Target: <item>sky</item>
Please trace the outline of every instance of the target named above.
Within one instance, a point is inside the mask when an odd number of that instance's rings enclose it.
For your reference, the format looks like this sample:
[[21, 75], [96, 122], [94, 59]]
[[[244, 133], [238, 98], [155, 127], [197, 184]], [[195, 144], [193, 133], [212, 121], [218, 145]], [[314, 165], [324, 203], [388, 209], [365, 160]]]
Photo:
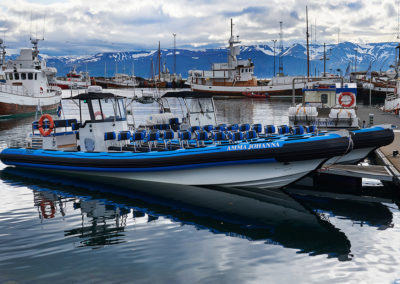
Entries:
[[8, 53], [18, 52], [19, 48], [30, 46], [29, 37], [45, 38], [41, 45], [41, 50], [50, 55], [89, 55], [99, 52], [156, 49], [160, 40], [162, 48], [172, 48], [174, 39], [172, 34], [176, 33], [176, 44], [178, 48], [205, 48], [226, 46], [230, 33], [230, 19], [233, 19], [235, 35], [239, 35], [243, 45], [264, 44], [272, 45], [272, 39], [279, 39], [280, 27], [279, 21], [283, 21], [283, 32], [284, 46], [297, 42], [303, 43], [306, 39], [306, 6], [308, 6], [310, 33], [316, 43], [334, 43], [346, 41], [357, 43], [386, 42], [398, 41], [398, 20], [399, 0], [307, 0], [159, 0], [0, 0], [0, 38], [5, 38]]

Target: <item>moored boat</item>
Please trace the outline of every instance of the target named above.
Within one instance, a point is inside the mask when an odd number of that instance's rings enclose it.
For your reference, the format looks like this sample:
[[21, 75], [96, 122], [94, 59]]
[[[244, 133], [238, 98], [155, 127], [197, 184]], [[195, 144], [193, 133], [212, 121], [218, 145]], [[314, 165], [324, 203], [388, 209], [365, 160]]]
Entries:
[[21, 49], [20, 55], [14, 60], [9, 60], [4, 71], [6, 79], [6, 83], [0, 84], [0, 116], [6, 116], [27, 114], [34, 113], [39, 109], [45, 111], [56, 109], [61, 99], [61, 91], [52, 88], [48, 83], [47, 76], [54, 73], [54, 68], [48, 68], [45, 61], [38, 58], [39, 51], [38, 48], [38, 40], [33, 40], [30, 42], [34, 45], [33, 49]]
[[0, 158], [3, 163], [20, 167], [62, 173], [67, 173], [79, 176], [105, 177], [191, 185], [211, 185], [268, 188], [277, 188], [286, 186], [319, 167], [323, 162], [332, 157], [344, 155], [351, 149], [351, 139], [347, 132], [338, 132], [319, 135], [310, 134], [297, 136], [293, 135], [258, 136], [256, 130], [242, 129], [227, 131], [221, 129], [214, 132], [201, 131], [198, 127], [189, 131], [179, 131], [151, 129], [137, 129], [132, 132], [128, 129], [124, 105], [124, 98], [108, 93], [87, 92], [72, 98], [80, 102], [80, 122], [73, 120], [53, 120], [48, 114], [32, 124], [33, 130], [28, 139], [28, 148], [8, 148], [2, 151]]

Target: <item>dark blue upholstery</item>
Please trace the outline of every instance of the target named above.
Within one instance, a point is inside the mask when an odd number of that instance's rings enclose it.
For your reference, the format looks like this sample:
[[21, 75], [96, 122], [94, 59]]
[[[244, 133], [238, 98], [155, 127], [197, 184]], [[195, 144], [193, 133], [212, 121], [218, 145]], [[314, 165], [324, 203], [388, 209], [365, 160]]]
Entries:
[[179, 119], [177, 118], [173, 118], [169, 119], [169, 124], [171, 129], [175, 131], [176, 131], [180, 130], [180, 126]]
[[146, 131], [137, 131], [133, 133], [132, 136], [132, 140], [135, 141], [141, 141], [145, 139], [146, 135]]
[[204, 127], [203, 125], [203, 130], [208, 132], [212, 132], [210, 131], [214, 130], [214, 126], [212, 125], [205, 125]]
[[116, 139], [116, 135], [115, 132], [106, 132], [104, 135], [104, 141], [110, 140], [114, 140]]
[[317, 127], [314, 125], [310, 125], [312, 126], [307, 126], [306, 128], [306, 132], [309, 133], [313, 133], [317, 131]]
[[250, 129], [250, 124], [241, 124], [239, 128], [240, 131], [244, 132], [245, 131], [249, 131]]
[[282, 125], [278, 127], [278, 133], [281, 134], [286, 134], [290, 133], [290, 129], [289, 126], [285, 125]]
[[131, 134], [130, 131], [120, 131], [118, 135], [118, 139], [119, 141], [124, 140], [129, 140], [131, 138]]
[[246, 139], [253, 139], [257, 138], [257, 132], [254, 130], [249, 130], [251, 131], [247, 131], [246, 134]]
[[190, 140], [191, 138], [191, 132], [184, 130], [186, 131], [181, 131], [179, 134], [179, 138], [182, 140]]
[[201, 127], [199, 126], [192, 126], [190, 129], [191, 132], [193, 133], [193, 132], [201, 130]]
[[165, 130], [164, 135], [163, 133], [163, 138], [167, 140], [175, 139], [174, 138], [174, 131], [172, 130]]
[[227, 129], [227, 128], [225, 124], [221, 124], [217, 126], [216, 125], [215, 130], [223, 131], [226, 131]]
[[221, 132], [214, 132], [212, 135], [212, 139], [213, 137], [214, 141], [218, 141], [227, 140], [228, 138], [226, 134], [227, 133]]
[[239, 128], [238, 124], [234, 124], [230, 125], [226, 128], [231, 131], [235, 131], [239, 129]]
[[262, 125], [260, 124], [253, 124], [252, 129], [253, 130], [257, 132], [255, 133], [261, 133], [262, 131]]
[[204, 131], [197, 131], [195, 132], [197, 140], [207, 140], [209, 139], [208, 134], [208, 132]]
[[297, 126], [292, 128], [292, 133], [295, 135], [300, 135], [304, 134], [305, 130], [304, 132], [304, 127], [302, 126]]
[[148, 132], [147, 139], [149, 141], [155, 141], [159, 139], [160, 137], [160, 132], [158, 130], [155, 130], [151, 131], [149, 134]]
[[265, 128], [265, 133], [268, 134], [272, 134], [276, 132], [276, 127], [273, 125], [266, 125]]
[[243, 133], [241, 132], [230, 132], [229, 134], [230, 138], [233, 142], [243, 140]]
[[165, 130], [170, 129], [170, 125], [168, 124], [156, 124], [158, 125], [154, 125], [153, 128], [156, 129], [161, 130]]

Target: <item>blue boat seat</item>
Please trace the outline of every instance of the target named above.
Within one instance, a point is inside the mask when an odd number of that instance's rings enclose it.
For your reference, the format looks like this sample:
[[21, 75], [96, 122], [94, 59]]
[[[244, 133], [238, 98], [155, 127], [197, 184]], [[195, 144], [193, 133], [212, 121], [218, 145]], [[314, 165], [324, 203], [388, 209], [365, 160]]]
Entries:
[[120, 131], [118, 134], [118, 141], [121, 141], [130, 140], [131, 136], [132, 136], [130, 131]]
[[212, 132], [210, 131], [214, 130], [214, 126], [212, 125], [206, 125], [202, 127], [204, 131], [208, 132]]
[[295, 135], [303, 135], [305, 131], [304, 132], [304, 127], [302, 126], [295, 126], [297, 127], [293, 127], [292, 130], [292, 134]]
[[238, 124], [231, 124], [233, 125], [230, 125], [226, 128], [230, 131], [237, 131], [239, 128]]
[[167, 140], [171, 140], [175, 138], [174, 137], [175, 134], [173, 130], [169, 129], [170, 130], [165, 130], [163, 133], [163, 139]]
[[224, 132], [213, 132], [212, 134], [212, 138], [215, 142], [218, 141], [228, 140], [227, 134]]
[[275, 134], [276, 132], [276, 127], [273, 125], [266, 125], [265, 128], [265, 134]]
[[309, 133], [313, 133], [317, 132], [317, 127], [315, 125], [312, 125], [304, 127], [306, 128], [306, 132]]
[[190, 131], [185, 130], [180, 132], [179, 133], [180, 144], [183, 149], [184, 145], [184, 142], [186, 142], [186, 145], [189, 146], [189, 140], [191, 139], [192, 135]]
[[116, 133], [114, 132], [106, 132], [104, 135], [104, 141], [111, 140], [115, 140], [116, 138]]
[[226, 124], [218, 124], [215, 128], [215, 130], [222, 131], [226, 131], [227, 129], [227, 128]]
[[201, 127], [199, 126], [193, 126], [191, 127], [190, 128], [190, 132], [195, 133], [193, 132], [197, 131], [201, 130]]
[[241, 124], [239, 128], [240, 131], [244, 132], [245, 131], [249, 131], [250, 129], [250, 124]]
[[290, 133], [290, 129], [289, 126], [285, 125], [282, 125], [278, 127], [278, 133], [284, 135], [284, 134], [288, 134]]
[[157, 124], [152, 127], [154, 129], [161, 130], [165, 130], [170, 129], [170, 125], [168, 124]]
[[146, 137], [146, 131], [134, 131], [136, 132], [132, 133], [132, 138], [131, 136], [132, 141], [143, 141]]
[[172, 118], [170, 119], [169, 120], [169, 124], [171, 129], [175, 131], [181, 130], [180, 129], [180, 123], [178, 118]]
[[160, 131], [158, 130], [151, 130], [147, 135], [147, 139], [149, 150], [150, 152], [152, 147], [157, 147], [157, 140], [161, 139], [160, 138]]
[[249, 140], [257, 138], [257, 132], [254, 130], [248, 130], [250, 131], [246, 131], [245, 134], [246, 139]]
[[204, 141], [209, 139], [209, 137], [208, 132], [204, 131], [196, 131], [195, 134], [196, 134], [197, 142], [196, 142], [198, 147], [199, 145], [199, 140], [201, 143], [201, 145], [204, 145]]
[[262, 133], [262, 124], [253, 124], [251, 129], [255, 131], [256, 131], [257, 135], [258, 134]]
[[235, 142], [243, 140], [243, 133], [241, 132], [229, 132], [229, 137], [232, 142]]

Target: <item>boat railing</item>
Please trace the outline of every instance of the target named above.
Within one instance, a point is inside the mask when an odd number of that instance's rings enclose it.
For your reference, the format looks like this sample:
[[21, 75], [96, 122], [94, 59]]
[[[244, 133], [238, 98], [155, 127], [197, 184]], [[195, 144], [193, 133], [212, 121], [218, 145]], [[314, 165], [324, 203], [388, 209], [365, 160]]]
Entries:
[[[27, 88], [22, 85], [21, 85], [20, 85], [0, 84], [0, 92], [16, 95], [28, 97], [39, 97], [39, 96], [43, 98], [47, 97], [50, 95], [52, 96], [53, 94], [40, 93], [39, 91], [33, 92], [29, 92]], [[53, 90], [52, 88], [49, 88], [50, 93], [57, 93], [57, 90]]]

